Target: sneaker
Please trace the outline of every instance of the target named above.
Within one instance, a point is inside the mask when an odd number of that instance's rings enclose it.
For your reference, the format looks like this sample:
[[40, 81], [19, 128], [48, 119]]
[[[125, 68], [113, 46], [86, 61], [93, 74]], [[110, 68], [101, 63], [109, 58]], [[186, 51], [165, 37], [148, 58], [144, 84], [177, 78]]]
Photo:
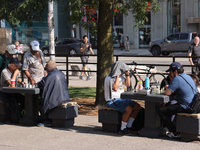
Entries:
[[86, 80], [90, 80], [92, 78], [88, 76], [87, 76]]
[[127, 126], [127, 130], [132, 131], [139, 131], [133, 127], [129, 128]]
[[52, 126], [52, 125], [51, 121], [45, 121], [42, 123], [38, 123], [37, 126], [40, 127], [48, 127]]
[[175, 135], [173, 132], [167, 132], [167, 136], [171, 138], [180, 138], [181, 136], [181, 135], [178, 131]]
[[79, 76], [79, 79], [83, 80], [85, 79], [81, 76]]
[[127, 129], [127, 128], [124, 129], [119, 131], [119, 134], [124, 135], [130, 136], [131, 134], [132, 133], [128, 130]]

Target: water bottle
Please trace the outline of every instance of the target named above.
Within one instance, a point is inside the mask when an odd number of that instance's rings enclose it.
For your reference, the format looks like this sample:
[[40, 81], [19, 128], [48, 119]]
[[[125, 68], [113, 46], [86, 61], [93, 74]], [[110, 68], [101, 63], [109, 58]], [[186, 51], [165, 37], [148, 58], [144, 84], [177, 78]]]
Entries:
[[147, 76], [145, 79], [145, 89], [150, 89], [150, 87], [149, 78]]
[[141, 79], [139, 82], [139, 90], [142, 90], [143, 88], [143, 83]]

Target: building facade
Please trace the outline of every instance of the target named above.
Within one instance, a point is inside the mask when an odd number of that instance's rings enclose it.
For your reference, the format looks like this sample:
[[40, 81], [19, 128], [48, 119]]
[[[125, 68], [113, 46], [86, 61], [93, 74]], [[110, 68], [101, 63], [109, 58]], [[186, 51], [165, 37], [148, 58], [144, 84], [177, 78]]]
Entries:
[[[196, 18], [196, 20], [200, 17], [200, 0], [165, 0], [159, 3], [160, 5], [161, 11], [158, 12], [154, 14], [151, 10], [151, 6], [147, 11], [148, 11], [147, 16], [149, 20], [150, 21], [146, 22], [144, 26], [139, 28], [133, 27], [136, 25], [135, 20], [132, 14], [130, 13], [129, 12], [127, 16], [119, 13], [114, 17], [113, 22], [113, 46], [115, 47], [119, 47], [120, 39], [121, 33], [123, 38], [124, 41], [127, 34], [129, 37], [130, 45], [130, 49], [133, 49], [146, 48], [149, 46], [149, 42], [152, 41], [165, 38], [166, 37], [172, 33], [181, 32], [198, 32], [198, 30], [200, 34], [200, 21], [193, 21], [188, 22], [188, 18], [193, 17], [191, 18]], [[80, 28], [78, 25], [76, 28], [76, 34], [79, 39], [80, 37]], [[90, 38], [90, 32], [86, 32], [83, 28], [81, 34], [87, 34]]]

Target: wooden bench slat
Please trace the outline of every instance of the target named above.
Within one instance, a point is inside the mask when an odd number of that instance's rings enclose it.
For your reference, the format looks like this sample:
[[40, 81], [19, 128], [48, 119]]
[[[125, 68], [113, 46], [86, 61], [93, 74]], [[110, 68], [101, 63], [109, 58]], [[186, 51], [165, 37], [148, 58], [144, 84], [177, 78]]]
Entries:
[[68, 103], [64, 103], [59, 106], [64, 107], [70, 106], [77, 105], [77, 102], [66, 102]]
[[114, 109], [107, 106], [99, 106], [98, 109], [101, 110], [109, 110], [118, 111]]
[[185, 116], [197, 118], [200, 118], [200, 113], [193, 114], [187, 113], [177, 113], [177, 115], [181, 116]]

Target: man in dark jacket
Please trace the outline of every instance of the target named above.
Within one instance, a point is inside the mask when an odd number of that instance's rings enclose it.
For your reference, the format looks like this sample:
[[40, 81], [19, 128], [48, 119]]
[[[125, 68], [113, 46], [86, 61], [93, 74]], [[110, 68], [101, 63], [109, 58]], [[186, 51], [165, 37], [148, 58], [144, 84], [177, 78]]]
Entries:
[[[42, 79], [43, 80], [38, 83], [38, 87], [40, 88], [41, 92], [41, 104], [40, 102], [41, 110], [41, 114], [44, 116], [48, 116], [48, 112], [52, 109], [62, 104], [70, 101], [70, 99], [68, 91], [68, 86], [66, 81], [65, 76], [60, 70], [57, 70], [56, 64], [54, 60], [50, 60], [46, 65], [46, 70], [48, 74], [47, 76]], [[39, 123], [38, 126], [51, 126], [51, 122], [49, 119], [45, 118], [45, 120], [43, 123]]]

